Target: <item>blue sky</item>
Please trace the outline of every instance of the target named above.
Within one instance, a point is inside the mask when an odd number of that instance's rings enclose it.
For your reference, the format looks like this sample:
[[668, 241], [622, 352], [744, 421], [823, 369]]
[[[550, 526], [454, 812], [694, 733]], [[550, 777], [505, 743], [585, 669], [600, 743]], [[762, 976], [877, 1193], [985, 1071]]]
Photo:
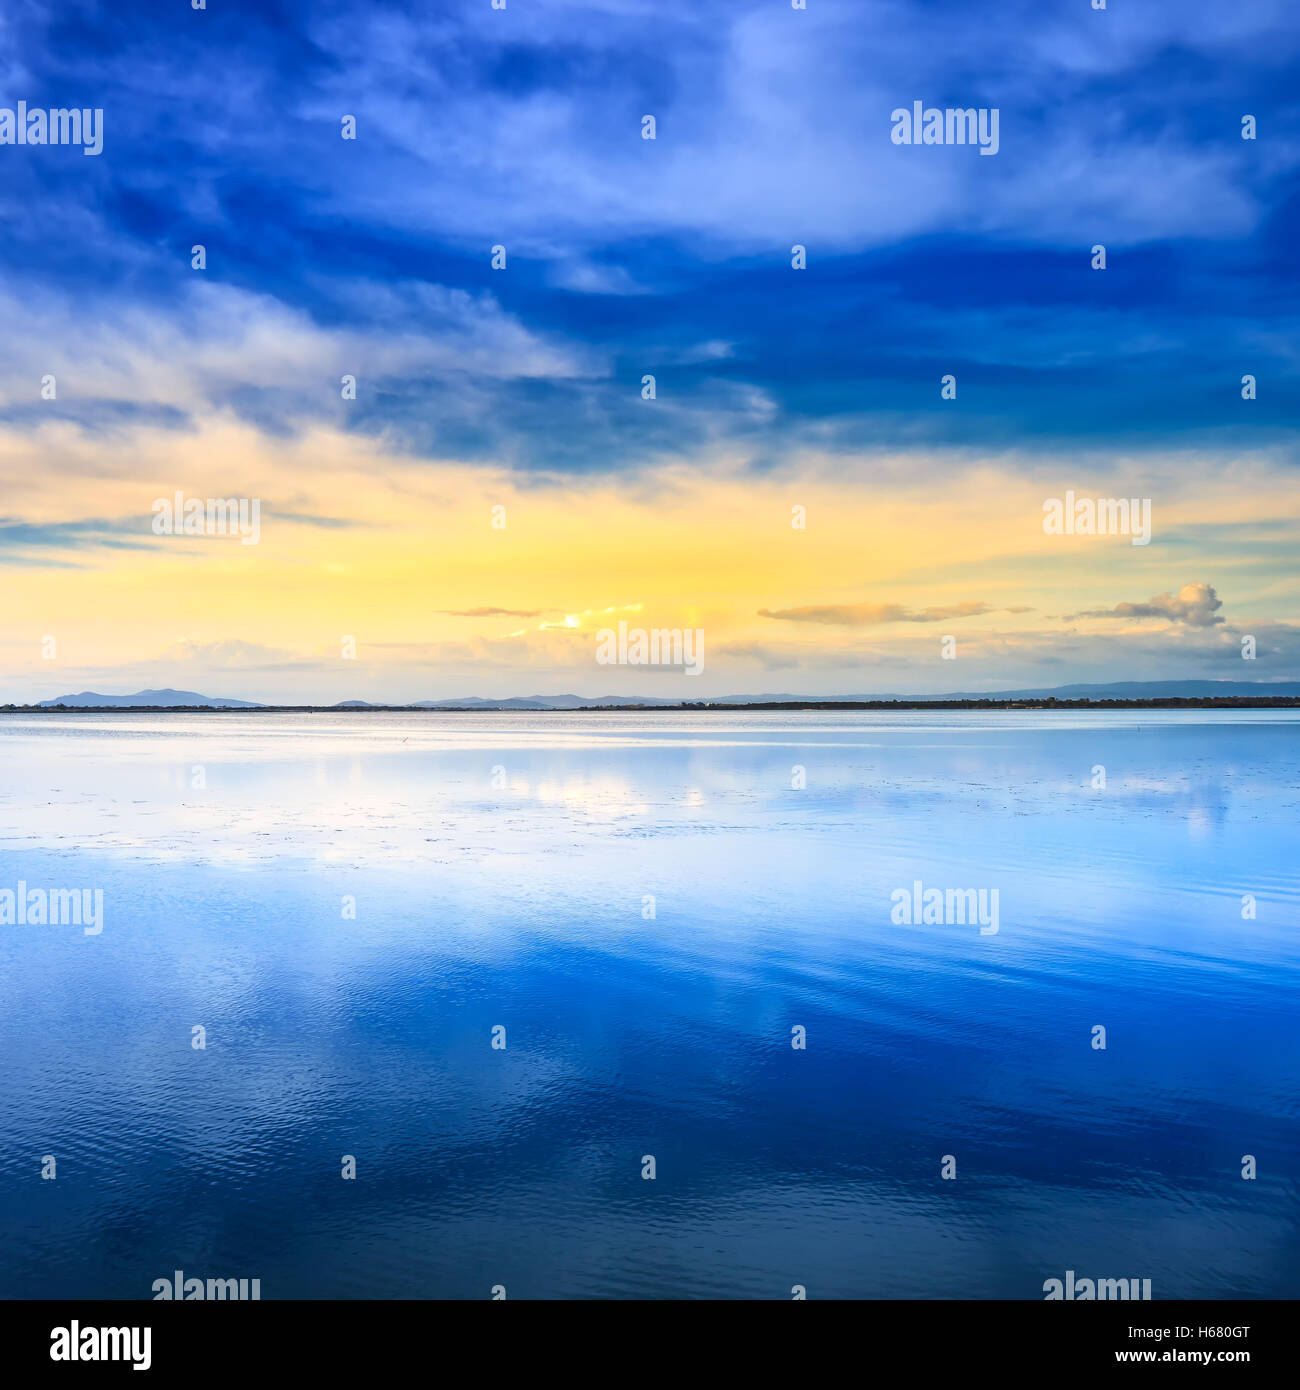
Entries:
[[[220, 419], [285, 448], [324, 432], [382, 450], [381, 471], [506, 470], [516, 487], [663, 489], [660, 471], [684, 466], [735, 485], [810, 469], [853, 486], [905, 476], [939, 490], [975, 487], [971, 468], [993, 464], [1025, 480], [1066, 461], [1075, 485], [1111, 485], [1119, 458], [1158, 475], [1181, 503], [1207, 496], [1243, 460], [1259, 499], [1248, 555], [1254, 563], [1294, 479], [1298, 382], [1295, 247], [1300, 211], [1300, 24], [1287, 3], [1000, 3], [744, 0], [670, 5], [607, 0], [410, 5], [211, 1], [206, 10], [138, 3], [40, 5], [15, 0], [0, 21], [0, 105], [103, 107], [105, 151], [0, 148], [0, 308], [11, 326], [0, 349], [0, 419], [21, 484], [0, 511], [0, 560], [22, 570], [91, 564], [134, 545], [135, 509], [108, 516], [91, 485], [63, 500], [34, 491], [23, 441], [52, 478], [127, 477], [136, 434], [174, 440], [179, 487], [205, 474], [185, 453], [205, 422]], [[1280, 563], [1244, 592], [1205, 565], [1234, 539], [1206, 533], [1188, 556], [1186, 531], [1165, 534], [1167, 573], [1097, 596], [1102, 607], [1203, 581], [1279, 623]], [[890, 111], [913, 104], [999, 108], [999, 152], [891, 144]], [[363, 519], [301, 478], [276, 498], [294, 525], [348, 531]], [[349, 369], [364, 383], [355, 402], [341, 402], [336, 382]], [[45, 370], [67, 383], [52, 402], [31, 389]], [[111, 441], [115, 459], [85, 464], [86, 440]], [[658, 409], [638, 408], [643, 374], [659, 381]], [[959, 380], [958, 409], [938, 395], [943, 373]], [[207, 247], [207, 270], [190, 270], [192, 244]], [[1244, 373], [1257, 377], [1258, 399], [1241, 401]], [[807, 270], [791, 271], [793, 245], [807, 247]], [[642, 115], [655, 115], [657, 139], [640, 139]], [[357, 140], [339, 138], [344, 115], [356, 117]], [[489, 264], [496, 244], [507, 247], [506, 273]], [[1089, 264], [1096, 243], [1107, 247], [1105, 272]]]

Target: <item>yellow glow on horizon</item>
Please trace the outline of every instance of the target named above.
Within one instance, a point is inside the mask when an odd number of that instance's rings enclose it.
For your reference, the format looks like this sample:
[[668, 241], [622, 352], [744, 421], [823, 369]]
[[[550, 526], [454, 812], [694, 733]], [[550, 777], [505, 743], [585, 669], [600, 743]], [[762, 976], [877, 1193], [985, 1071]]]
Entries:
[[[46, 634], [58, 639], [58, 667], [120, 669], [169, 660], [181, 670], [197, 653], [229, 670], [335, 660], [346, 635], [373, 669], [436, 664], [443, 668], [589, 672], [594, 631], [615, 614], [643, 614], [647, 625], [705, 629], [714, 670], [725, 660], [833, 661], [864, 651], [928, 649], [940, 631], [993, 635], [1013, 645], [1067, 614], [1143, 598], [1216, 575], [1156, 544], [1142, 549], [1113, 538], [1045, 536], [1041, 524], [1043, 499], [1072, 484], [987, 464], [965, 468], [960, 486], [938, 486], [900, 466], [855, 469], [811, 459], [799, 472], [760, 475], [682, 467], [632, 481], [584, 477], [537, 481], [478, 466], [387, 458], [376, 442], [322, 430], [292, 441], [273, 440], [228, 419], [213, 419], [182, 445], [167, 431], [139, 429], [128, 439], [91, 442], [61, 426], [21, 436], [0, 431], [0, 473], [9, 483], [9, 510], [32, 526], [88, 517], [115, 519], [112, 539], [130, 548], [44, 547], [7, 593], [10, 667], [60, 684], [38, 649]], [[1262, 468], [1254, 482], [1197, 478], [1193, 504], [1165, 477], [1144, 480], [1156, 502], [1157, 539], [1178, 527], [1247, 524], [1261, 515], [1296, 520], [1300, 507], [1278, 479]], [[191, 497], [257, 497], [261, 503], [261, 539], [247, 547], [232, 537], [153, 536], [150, 504], [179, 490]], [[894, 605], [910, 613], [983, 603], [991, 611], [948, 623], [898, 621], [859, 626], [760, 616], [760, 612]], [[1290, 590], [1246, 548], [1230, 562], [1282, 611]], [[791, 525], [794, 508], [806, 509], [806, 530]], [[505, 527], [493, 527], [493, 508], [504, 508]]]

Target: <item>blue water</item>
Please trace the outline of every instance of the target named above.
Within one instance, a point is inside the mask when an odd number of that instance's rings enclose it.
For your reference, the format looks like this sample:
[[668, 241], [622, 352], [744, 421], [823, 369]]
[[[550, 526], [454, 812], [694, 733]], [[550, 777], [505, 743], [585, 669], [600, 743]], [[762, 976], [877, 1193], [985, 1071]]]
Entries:
[[[0, 886], [102, 887], [105, 926], [0, 925], [0, 1296], [149, 1298], [159, 1277], [260, 1277], [263, 1298], [308, 1297], [575, 1297], [808, 1297], [1039, 1298], [1050, 1277], [1151, 1278], [1154, 1298], [1300, 1296], [1300, 855], [1300, 717], [1288, 712], [1142, 713], [72, 716], [0, 719]], [[998, 889], [999, 926], [892, 923], [891, 893], [925, 887]]]

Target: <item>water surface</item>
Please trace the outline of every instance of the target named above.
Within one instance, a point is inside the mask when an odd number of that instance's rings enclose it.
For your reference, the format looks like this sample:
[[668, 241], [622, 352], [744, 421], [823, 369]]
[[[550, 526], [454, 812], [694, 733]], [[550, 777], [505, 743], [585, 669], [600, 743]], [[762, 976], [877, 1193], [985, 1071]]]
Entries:
[[[1155, 1298], [1300, 1296], [1298, 965], [1300, 718], [1294, 711], [1023, 713], [77, 715], [0, 718], [0, 886], [101, 887], [106, 923], [95, 937], [74, 926], [0, 925], [0, 1296], [146, 1298], [170, 1274], [260, 1278], [263, 1297], [508, 1297], [778, 1297], [1034, 1297], [1050, 1277], [1151, 1278]], [[914, 884], [999, 890], [999, 928], [891, 922], [891, 893]]]

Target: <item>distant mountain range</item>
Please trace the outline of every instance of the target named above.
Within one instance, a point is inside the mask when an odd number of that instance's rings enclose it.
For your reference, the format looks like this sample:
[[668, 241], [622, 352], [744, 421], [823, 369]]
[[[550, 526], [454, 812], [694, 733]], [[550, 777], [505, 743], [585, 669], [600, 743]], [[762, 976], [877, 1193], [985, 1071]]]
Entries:
[[[1254, 682], [1199, 680], [1174, 681], [1130, 681], [1101, 684], [1081, 684], [1047, 688], [929, 694], [874, 693], [870, 694], [818, 695], [778, 693], [728, 695], [710, 697], [702, 703], [729, 705], [746, 704], [903, 701], [1010, 700], [1055, 698], [1061, 700], [1150, 699], [1159, 698], [1300, 697], [1300, 682]], [[452, 700], [417, 702], [411, 708], [504, 709], [537, 710], [629, 705], [657, 707], [676, 706], [687, 702], [683, 697], [669, 698], [629, 696], [585, 697], [574, 695], [520, 697], [498, 700], [470, 697]]]
[[[1130, 681], [1007, 690], [915, 695], [888, 694], [846, 695], [747, 694], [711, 697], [707, 700], [689, 702], [723, 705], [887, 701], [1023, 700], [1027, 699], [1098, 700], [1241, 698], [1300, 698], [1300, 682], [1181, 680], [1173, 681]], [[516, 710], [523, 711], [565, 710], [615, 706], [670, 707], [686, 703], [682, 698], [630, 696], [585, 697], [566, 694], [494, 699], [474, 696], [455, 699], [427, 700], [392, 706], [353, 700], [326, 707], [334, 709]], [[40, 702], [38, 708], [195, 708], [250, 709], [275, 707], [251, 701], [206, 696], [195, 692], [162, 689], [115, 696], [86, 691]]]
[[237, 708], [259, 708], [256, 702], [209, 697], [194, 692], [162, 689], [140, 691], [130, 695], [115, 696], [86, 691], [40, 702], [41, 709], [68, 706], [83, 708], [180, 707]]
[[[1259, 697], [1300, 698], [1300, 681], [1281, 682], [1212, 680], [1164, 680], [1160, 681], [1127, 681], [1097, 684], [1077, 684], [1045, 688], [997, 691], [965, 692], [934, 696], [908, 697], [936, 700], [985, 699], [1005, 700], [1051, 698], [1062, 700], [1088, 699], [1093, 700], [1176, 698], [1197, 699], [1208, 698]], [[877, 697], [847, 697], [848, 698], [895, 698]]]

